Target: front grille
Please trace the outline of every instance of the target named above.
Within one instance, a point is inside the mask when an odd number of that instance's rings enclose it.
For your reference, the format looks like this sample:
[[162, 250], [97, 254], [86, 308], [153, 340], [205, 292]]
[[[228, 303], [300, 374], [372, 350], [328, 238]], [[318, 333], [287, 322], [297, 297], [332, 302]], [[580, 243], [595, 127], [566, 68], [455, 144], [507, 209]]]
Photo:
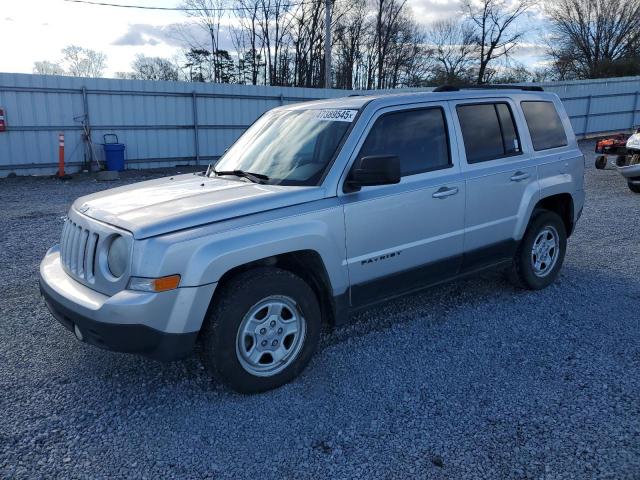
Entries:
[[99, 238], [98, 234], [87, 229], [76, 223], [72, 219], [67, 219], [64, 225], [60, 244], [61, 252], [61, 260], [68, 273], [78, 278], [91, 283], [95, 283], [95, 273], [96, 255]]

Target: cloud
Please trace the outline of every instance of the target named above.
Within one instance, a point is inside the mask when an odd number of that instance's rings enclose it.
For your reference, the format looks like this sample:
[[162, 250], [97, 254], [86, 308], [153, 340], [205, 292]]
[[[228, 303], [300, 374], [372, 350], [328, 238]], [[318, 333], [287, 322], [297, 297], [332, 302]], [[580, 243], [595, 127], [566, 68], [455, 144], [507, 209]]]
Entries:
[[5, 16], [4, 21], [9, 22], [13, 22], [14, 20], [14, 19], [10, 17], [6, 17]]
[[408, 4], [413, 10], [415, 20], [421, 23], [429, 23], [438, 20], [455, 17], [463, 10], [463, 6], [461, 0], [411, 0]]
[[532, 43], [526, 43], [522, 42], [517, 47], [517, 54], [524, 56], [544, 56], [547, 50], [546, 45], [542, 44]]
[[171, 26], [159, 26], [147, 24], [130, 24], [126, 33], [112, 42], [112, 45], [121, 46], [138, 46], [149, 45], [154, 46], [163, 43], [174, 46], [182, 46], [181, 42], [177, 42], [171, 32]]
[[[184, 22], [159, 26], [150, 24], [130, 24], [126, 33], [112, 42], [112, 45], [121, 46], [139, 46], [164, 44], [176, 48], [187, 48], [194, 46], [208, 48], [211, 41], [207, 32], [201, 25], [194, 22]], [[220, 48], [225, 49], [231, 49], [232, 45], [228, 26], [223, 24], [220, 29]]]

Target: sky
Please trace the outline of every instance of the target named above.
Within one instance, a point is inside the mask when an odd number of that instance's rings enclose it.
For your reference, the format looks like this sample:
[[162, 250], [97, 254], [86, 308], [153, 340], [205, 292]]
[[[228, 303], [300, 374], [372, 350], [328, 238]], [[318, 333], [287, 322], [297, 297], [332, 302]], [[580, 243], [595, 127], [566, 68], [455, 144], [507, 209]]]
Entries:
[[[103, 52], [107, 55], [107, 69], [104, 76], [113, 77], [118, 72], [129, 71], [131, 63], [137, 54], [170, 58], [178, 55], [184, 42], [177, 26], [187, 24], [190, 20], [181, 11], [160, 11], [129, 9], [71, 3], [60, 0], [0, 0], [0, 24], [4, 45], [0, 51], [0, 72], [32, 73], [34, 62], [43, 60], [56, 61], [61, 58], [61, 49], [68, 45], [73, 44]], [[460, 9], [458, 0], [408, 0], [417, 22], [428, 23], [436, 19], [454, 16]], [[177, 7], [181, 0], [110, 0], [110, 3], [130, 4], [160, 7]], [[518, 56], [518, 60], [528, 65], [534, 65], [541, 60], [540, 51], [535, 46], [535, 41], [531, 41]], [[230, 41], [221, 40], [222, 47], [231, 48]], [[195, 32], [199, 30], [192, 26], [189, 30]]]

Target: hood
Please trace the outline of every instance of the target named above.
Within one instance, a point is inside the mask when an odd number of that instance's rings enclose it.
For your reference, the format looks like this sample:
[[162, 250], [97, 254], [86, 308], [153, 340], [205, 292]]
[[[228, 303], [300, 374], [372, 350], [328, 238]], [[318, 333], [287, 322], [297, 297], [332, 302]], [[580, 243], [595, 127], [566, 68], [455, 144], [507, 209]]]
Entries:
[[196, 174], [188, 174], [147, 181], [104, 191], [79, 198], [73, 205], [74, 209], [87, 216], [132, 232], [135, 238], [144, 238], [255, 213], [312, 201], [324, 198], [324, 190], [319, 187], [299, 187], [258, 184], [221, 178], [209, 178]]

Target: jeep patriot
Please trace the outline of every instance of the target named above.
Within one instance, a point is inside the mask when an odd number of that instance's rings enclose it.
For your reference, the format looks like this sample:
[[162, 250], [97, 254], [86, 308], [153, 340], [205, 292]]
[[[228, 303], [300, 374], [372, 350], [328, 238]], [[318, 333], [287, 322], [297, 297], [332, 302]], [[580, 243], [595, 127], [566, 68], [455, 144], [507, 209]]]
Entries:
[[576, 143], [569, 119], [558, 97], [534, 87], [460, 89], [448, 87], [429, 92], [349, 97], [281, 106], [265, 113], [207, 171], [142, 182], [88, 195], [75, 201], [68, 212], [60, 242], [47, 252], [40, 266], [40, 289], [51, 314], [82, 341], [103, 348], [169, 360], [189, 355], [198, 341], [206, 368], [233, 389], [248, 393], [273, 389], [295, 378], [308, 363], [318, 344], [321, 325], [346, 322], [352, 310], [489, 268], [505, 269], [519, 287], [536, 290], [548, 286], [559, 274], [568, 240], [582, 211], [584, 158]]

